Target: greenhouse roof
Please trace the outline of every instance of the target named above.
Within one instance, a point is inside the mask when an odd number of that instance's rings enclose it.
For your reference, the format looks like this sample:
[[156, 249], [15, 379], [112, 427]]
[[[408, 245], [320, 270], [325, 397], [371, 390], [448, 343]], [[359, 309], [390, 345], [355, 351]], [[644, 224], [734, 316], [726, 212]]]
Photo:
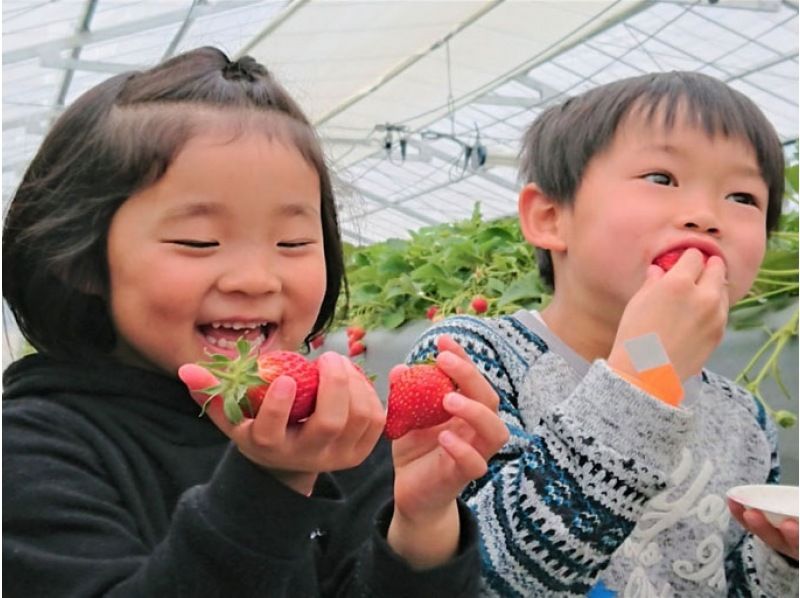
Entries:
[[3, 198], [7, 201], [52, 121], [76, 97], [111, 74], [150, 66], [163, 59], [199, 45], [214, 45], [234, 55], [249, 54], [266, 64], [295, 96], [317, 126], [338, 183], [344, 239], [359, 245], [405, 235], [423, 226], [466, 218], [479, 200], [484, 217], [492, 218], [515, 212], [517, 195], [516, 159], [521, 132], [544, 107], [599, 84], [647, 71], [690, 70], [717, 76], [748, 95], [764, 110], [786, 144], [798, 138], [798, 4], [779, 0], [657, 1], [464, 1], [190, 0], [154, 1], [100, 0], [3, 0]]

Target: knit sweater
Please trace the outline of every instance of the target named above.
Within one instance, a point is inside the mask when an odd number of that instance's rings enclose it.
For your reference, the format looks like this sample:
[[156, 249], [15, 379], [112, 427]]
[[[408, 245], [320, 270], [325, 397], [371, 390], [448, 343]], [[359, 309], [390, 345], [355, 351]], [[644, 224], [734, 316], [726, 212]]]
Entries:
[[500, 414], [510, 431], [510, 442], [491, 460], [487, 474], [467, 487], [463, 496], [478, 516], [484, 574], [484, 594], [503, 597], [584, 596], [597, 584], [621, 596], [761, 596], [780, 597], [797, 596], [797, 570], [730, 517], [725, 498], [727, 489], [741, 484], [774, 483], [779, 479], [775, 428], [755, 398], [726, 379], [706, 371], [685, 383], [685, 398], [679, 409], [669, 406], [622, 379], [602, 359], [590, 364], [559, 339], [537, 315], [522, 311], [514, 315], [491, 319], [453, 317], [436, 324], [422, 335], [408, 357], [409, 363], [435, 354], [435, 337], [445, 333], [457, 339], [500, 396]]
[[460, 508], [462, 532], [459, 554], [441, 567], [416, 573], [388, 547], [385, 537], [392, 511], [393, 470], [388, 442], [381, 441], [367, 460], [355, 469], [320, 475], [310, 498], [297, 494], [244, 457], [206, 417], [198, 417], [199, 408], [178, 379], [109, 362], [77, 367], [35, 354], [10, 365], [4, 374], [3, 427], [3, 597], [105, 596], [214, 598], [337, 596], [474, 596], [480, 583], [475, 521], [466, 505]]

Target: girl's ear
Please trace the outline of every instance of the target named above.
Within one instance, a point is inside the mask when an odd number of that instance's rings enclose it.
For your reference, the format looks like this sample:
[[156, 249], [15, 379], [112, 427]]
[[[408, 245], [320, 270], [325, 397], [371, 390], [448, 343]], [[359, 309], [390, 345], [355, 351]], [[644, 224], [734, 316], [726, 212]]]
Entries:
[[518, 208], [521, 229], [526, 240], [532, 245], [539, 248], [554, 251], [562, 251], [566, 250], [564, 231], [563, 213], [567, 206], [554, 200], [545, 194], [536, 183], [529, 183], [523, 187], [519, 195]]

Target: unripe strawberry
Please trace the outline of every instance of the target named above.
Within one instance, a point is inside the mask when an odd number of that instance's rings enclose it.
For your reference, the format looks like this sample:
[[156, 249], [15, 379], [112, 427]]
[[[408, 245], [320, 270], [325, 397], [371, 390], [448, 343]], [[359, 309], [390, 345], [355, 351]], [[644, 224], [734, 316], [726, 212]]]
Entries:
[[476, 314], [481, 314], [486, 312], [488, 308], [488, 304], [487, 300], [483, 297], [479, 295], [473, 298], [471, 302], [471, 306], [473, 310]]
[[416, 364], [390, 378], [386, 424], [384, 432], [389, 439], [397, 439], [414, 429], [426, 428], [440, 424], [450, 418], [450, 414], [443, 408], [443, 399], [446, 394], [455, 390], [455, 385], [445, 373], [434, 364]]

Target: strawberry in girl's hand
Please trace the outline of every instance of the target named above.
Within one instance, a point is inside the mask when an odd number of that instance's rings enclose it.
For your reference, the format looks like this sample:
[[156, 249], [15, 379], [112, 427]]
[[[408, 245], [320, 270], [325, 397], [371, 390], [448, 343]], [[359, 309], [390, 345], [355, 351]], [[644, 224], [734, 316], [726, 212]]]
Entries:
[[[670, 270], [677, 262], [687, 248], [683, 248], [673, 249], [662, 254], [655, 259], [653, 263], [666, 272]], [[709, 256], [703, 251], [703, 258], [705, 263], [708, 260]]]
[[201, 364], [219, 380], [218, 384], [200, 391], [210, 397], [203, 407], [203, 414], [208, 401], [218, 395], [222, 397], [224, 413], [231, 423], [238, 424], [246, 417], [255, 418], [270, 384], [281, 375], [291, 376], [296, 381], [296, 395], [289, 417], [289, 422], [293, 423], [307, 418], [314, 411], [319, 380], [319, 373], [316, 363], [308, 360], [300, 354], [288, 351], [273, 351], [255, 355], [251, 355], [251, 346], [246, 340], [240, 339], [237, 343], [238, 356], [233, 359], [217, 354], [212, 356], [212, 361]]
[[445, 394], [455, 390], [455, 385], [445, 373], [434, 364], [415, 364], [390, 378], [386, 424], [384, 432], [389, 439], [397, 439], [414, 429], [426, 428], [442, 423], [451, 417], [442, 405]]

